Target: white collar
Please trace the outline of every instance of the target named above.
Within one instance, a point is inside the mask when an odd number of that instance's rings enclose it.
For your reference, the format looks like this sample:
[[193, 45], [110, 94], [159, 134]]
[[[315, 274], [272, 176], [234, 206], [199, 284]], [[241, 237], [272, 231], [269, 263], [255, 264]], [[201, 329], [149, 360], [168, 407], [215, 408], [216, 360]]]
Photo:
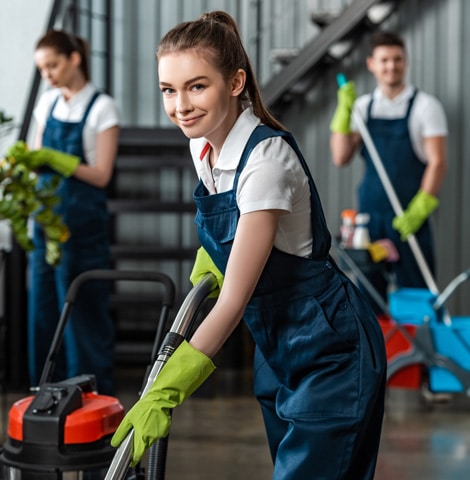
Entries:
[[96, 90], [92, 83], [88, 82], [81, 90], [76, 93], [66, 102], [61, 92], [59, 95], [62, 101], [71, 108], [75, 106], [83, 103], [87, 103], [92, 97]]
[[413, 86], [409, 84], [406, 84], [404, 89], [397, 96], [392, 99], [390, 99], [384, 95], [382, 91], [377, 87], [375, 89], [373, 93], [373, 97], [374, 101], [382, 102], [386, 103], [387, 102], [397, 104], [399, 104], [403, 102], [407, 102], [412, 96], [415, 90]]
[[[250, 136], [255, 128], [261, 123], [259, 118], [255, 116], [251, 107], [244, 110], [239, 117], [228, 134], [224, 142], [216, 164], [214, 168], [221, 170], [235, 170], [237, 167], [241, 156]], [[207, 141], [197, 142], [201, 146], [204, 151]], [[209, 153], [207, 149], [206, 154]]]

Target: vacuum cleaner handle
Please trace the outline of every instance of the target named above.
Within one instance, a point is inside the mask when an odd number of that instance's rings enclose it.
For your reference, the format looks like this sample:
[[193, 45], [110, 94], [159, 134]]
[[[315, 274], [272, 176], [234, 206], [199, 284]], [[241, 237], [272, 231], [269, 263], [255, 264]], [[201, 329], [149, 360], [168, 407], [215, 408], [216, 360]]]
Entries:
[[[185, 298], [174, 320], [172, 325], [163, 342], [157, 358], [147, 379], [146, 385], [141, 394], [141, 397], [145, 395], [153, 384], [156, 378], [164, 365], [180, 343], [186, 338], [192, 327], [192, 325], [203, 302], [217, 286], [217, 281], [215, 276], [211, 273], [207, 273], [198, 284], [193, 287]], [[134, 433], [133, 428], [118, 448], [105, 477], [105, 480], [120, 480], [124, 479], [127, 473], [131, 459], [132, 447], [132, 442]]]
[[[366, 146], [369, 153], [394, 211], [395, 215], [399, 216], [403, 214], [403, 209], [398, 198], [373, 141], [366, 125], [360, 113], [356, 110], [353, 110], [353, 118], [357, 125], [363, 141]], [[438, 289], [436, 284], [415, 236], [412, 234], [408, 236], [407, 240], [413, 253], [426, 283], [430, 291], [437, 295]], [[341, 87], [347, 80], [344, 74], [339, 73], [337, 77], [338, 86]]]
[[165, 287], [163, 301], [163, 305], [172, 305], [175, 298], [175, 286], [170, 277], [163, 273], [152, 271], [113, 270], [105, 269], [96, 269], [87, 271], [79, 275], [73, 280], [67, 292], [65, 300], [66, 303], [74, 303], [81, 285], [86, 282], [93, 280], [106, 280], [115, 282], [123, 280], [132, 281], [145, 281], [162, 283]]
[[78, 294], [80, 287], [85, 283], [92, 280], [123, 281], [146, 281], [159, 283], [164, 285], [162, 301], [162, 307], [159, 326], [162, 324], [174, 302], [175, 296], [175, 287], [174, 283], [169, 276], [161, 272], [124, 270], [95, 269], [87, 271], [77, 276], [72, 282], [67, 292], [64, 305], [61, 314], [46, 360], [41, 376], [38, 387], [31, 389], [36, 391], [42, 385], [50, 380], [55, 366], [55, 359], [61, 344], [65, 328], [70, 312]]

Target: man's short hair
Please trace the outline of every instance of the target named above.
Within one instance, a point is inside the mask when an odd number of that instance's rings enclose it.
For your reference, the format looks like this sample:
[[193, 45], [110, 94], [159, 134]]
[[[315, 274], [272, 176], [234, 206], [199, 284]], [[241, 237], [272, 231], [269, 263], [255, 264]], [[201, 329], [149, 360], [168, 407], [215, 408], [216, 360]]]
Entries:
[[382, 46], [397, 46], [401, 48], [405, 51], [405, 43], [402, 37], [394, 32], [388, 31], [377, 31], [372, 34], [370, 41], [370, 55], [372, 55], [375, 48]]

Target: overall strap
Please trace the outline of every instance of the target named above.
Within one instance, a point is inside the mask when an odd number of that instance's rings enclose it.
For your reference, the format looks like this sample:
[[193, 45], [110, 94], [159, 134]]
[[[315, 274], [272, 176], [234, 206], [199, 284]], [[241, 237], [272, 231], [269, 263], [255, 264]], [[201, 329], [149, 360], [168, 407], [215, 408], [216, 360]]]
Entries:
[[59, 93], [54, 100], [50, 108], [48, 118], [51, 118], [52, 116], [53, 111], [57, 103], [60, 96], [60, 93]]
[[242, 153], [237, 169], [233, 185], [233, 189], [236, 191], [237, 189], [239, 177], [247, 162], [253, 150], [257, 144], [263, 141], [268, 138], [279, 136], [286, 138], [291, 135], [285, 131], [277, 130], [273, 129], [265, 125], [258, 125], [254, 130], [249, 138], [247, 143]]
[[92, 107], [95, 101], [98, 97], [100, 94], [99, 90], [98, 92], [97, 90], [92, 97], [84, 112], [83, 117], [80, 123], [81, 123], [82, 127], [84, 125]]
[[418, 92], [418, 89], [415, 89], [415, 90], [411, 98], [410, 98], [406, 114], [406, 118], [409, 118], [411, 110]]
[[[232, 190], [237, 191], [239, 177], [248, 160], [248, 159], [256, 145], [265, 139], [280, 136], [289, 143], [289, 144], [294, 150], [299, 160], [308, 179], [311, 193], [310, 198], [311, 208], [310, 223], [311, 221], [312, 235], [315, 230], [316, 224], [313, 217], [313, 213], [317, 210], [315, 207], [315, 199], [319, 199], [317, 190], [309, 169], [307, 164], [292, 134], [287, 131], [273, 129], [265, 125], [258, 125], [252, 133], [246, 145], [241, 157], [236, 173]], [[326, 221], [323, 216], [322, 223], [326, 225]], [[314, 246], [312, 241], [312, 256]]]
[[373, 95], [371, 95], [371, 98], [368, 105], [367, 110], [367, 116], [366, 120], [369, 120], [367, 119], [371, 118], [371, 112], [374, 99], [373, 100]]

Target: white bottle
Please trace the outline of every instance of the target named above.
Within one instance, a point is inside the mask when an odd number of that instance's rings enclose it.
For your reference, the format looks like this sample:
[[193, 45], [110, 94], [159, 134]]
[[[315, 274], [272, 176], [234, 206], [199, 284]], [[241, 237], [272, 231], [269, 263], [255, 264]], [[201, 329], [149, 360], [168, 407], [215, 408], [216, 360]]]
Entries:
[[343, 210], [341, 214], [342, 222], [340, 229], [341, 241], [341, 246], [345, 248], [353, 248], [352, 242], [354, 233], [355, 225], [355, 221], [356, 211], [351, 209]]
[[356, 223], [353, 239], [353, 248], [358, 249], [363, 249], [368, 247], [370, 243], [370, 238], [368, 228], [368, 224], [370, 219], [370, 215], [366, 213], [358, 213], [355, 218], [355, 225]]

